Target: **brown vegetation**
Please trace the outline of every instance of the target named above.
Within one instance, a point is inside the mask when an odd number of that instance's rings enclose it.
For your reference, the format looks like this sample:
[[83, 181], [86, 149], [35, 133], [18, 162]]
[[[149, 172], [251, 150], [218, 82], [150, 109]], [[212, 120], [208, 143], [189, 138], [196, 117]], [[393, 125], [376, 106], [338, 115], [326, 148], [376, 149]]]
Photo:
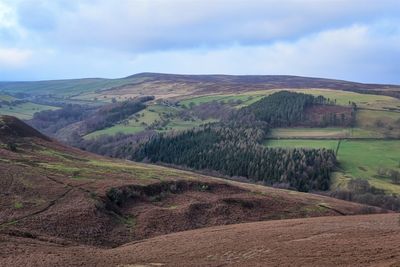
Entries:
[[[0, 242], [2, 246], [0, 257], [0, 266], [66, 266], [85, 265], [114, 266], [125, 264], [160, 262], [175, 266], [179, 263], [186, 265], [193, 260], [200, 265], [211, 259], [210, 266], [229, 261], [224, 257], [216, 256], [232, 250], [235, 245], [239, 251], [256, 249], [249, 242], [263, 246], [270, 244], [272, 236], [278, 236], [288, 232], [277, 226], [283, 224], [291, 227], [291, 221], [252, 225], [240, 224], [216, 229], [212, 239], [209, 235], [211, 227], [197, 232], [176, 233], [177, 240], [165, 243], [160, 241], [176, 237], [164, 234], [205, 227], [257, 221], [336, 215], [346, 222], [342, 215], [386, 212], [381, 209], [321, 196], [240, 183], [157, 166], [108, 159], [65, 146], [36, 134], [10, 136], [3, 131], [0, 137]], [[21, 122], [1, 117], [2, 126], [16, 133], [23, 125], [24, 133], [30, 133], [29, 127]], [[203, 248], [204, 240], [199, 243], [192, 240], [199, 240], [206, 236], [210, 246]], [[12, 141], [16, 146], [16, 152], [8, 148], [5, 142]], [[167, 256], [173, 251], [181, 256], [176, 257]], [[304, 235], [300, 226], [296, 235]], [[392, 231], [393, 226], [388, 224], [387, 232]], [[235, 237], [240, 237], [239, 241], [231, 243]], [[189, 247], [195, 254], [187, 254]], [[160, 238], [144, 240], [156, 236]], [[138, 243], [128, 243], [140, 240]]]

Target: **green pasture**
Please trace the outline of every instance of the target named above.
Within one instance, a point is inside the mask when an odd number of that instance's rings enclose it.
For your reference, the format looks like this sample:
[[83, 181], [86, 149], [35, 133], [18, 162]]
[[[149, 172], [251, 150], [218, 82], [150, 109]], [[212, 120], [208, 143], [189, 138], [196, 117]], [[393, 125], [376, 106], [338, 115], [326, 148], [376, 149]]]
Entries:
[[[346, 182], [352, 178], [358, 178], [367, 179], [371, 185], [385, 190], [389, 193], [396, 193], [400, 194], [400, 185], [391, 184], [389, 177], [378, 174], [379, 169], [389, 170], [390, 169], [400, 171], [400, 140], [344, 140], [341, 141], [337, 156], [339, 164], [339, 170], [333, 176], [333, 188], [345, 186]], [[265, 146], [289, 148], [301, 147], [306, 148], [328, 148], [335, 149], [337, 144], [338, 140], [316, 140], [310, 139], [308, 140], [283, 139], [279, 140], [267, 140]]]

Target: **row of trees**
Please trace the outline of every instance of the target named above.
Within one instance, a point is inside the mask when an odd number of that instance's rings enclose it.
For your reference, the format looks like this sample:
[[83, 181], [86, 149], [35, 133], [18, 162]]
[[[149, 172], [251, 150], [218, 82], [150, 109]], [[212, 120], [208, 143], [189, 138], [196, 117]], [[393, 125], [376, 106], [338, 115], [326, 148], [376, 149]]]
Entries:
[[[172, 132], [161, 134], [150, 131], [142, 135], [118, 135], [114, 137], [101, 137], [94, 140], [86, 141], [76, 137], [75, 145], [100, 154], [142, 161], [159, 162], [187, 167], [200, 170], [212, 170], [224, 175], [242, 177], [269, 185], [295, 189], [302, 191], [329, 189], [330, 179], [330, 174], [336, 163], [334, 151], [324, 149], [289, 149], [269, 148], [261, 145], [270, 127], [290, 125], [303, 116], [305, 108], [311, 105], [323, 105], [330, 102], [322, 97], [315, 97], [303, 94], [286, 92], [278, 92], [259, 101], [244, 109], [238, 110], [228, 108], [217, 102], [202, 106], [197, 109], [193, 108], [179, 115], [194, 116], [207, 118], [219, 115], [220, 122], [207, 125], [182, 132]], [[108, 109], [105, 113], [112, 117], [116, 106]]]
[[87, 132], [91, 132], [113, 126], [113, 125], [146, 108], [145, 102], [154, 99], [154, 97], [143, 97], [133, 100], [128, 100], [121, 102], [112, 103], [112, 104], [104, 106], [97, 111], [89, 118], [85, 120]]
[[155, 99], [153, 96], [146, 96], [105, 105], [100, 107], [96, 106], [81, 105], [75, 104], [69, 104], [60, 109], [43, 111], [35, 113], [33, 117], [29, 122], [33, 127], [49, 135], [55, 136], [59, 130], [77, 122], [80, 122], [76, 131], [85, 134], [108, 127], [112, 126], [117, 123], [142, 110], [146, 107], [145, 102]]
[[114, 135], [102, 135], [92, 139], [84, 139], [76, 133], [72, 135], [70, 139], [68, 140], [70, 144], [83, 150], [90, 151], [90, 152], [115, 158], [130, 159], [132, 154], [138, 145], [148, 140], [157, 133], [150, 130], [149, 131], [145, 131], [134, 134], [126, 134], [118, 133]]
[[384, 190], [375, 187], [370, 185], [366, 179], [357, 178], [350, 180], [348, 184], [346, 189], [342, 189], [336, 190], [330, 194], [332, 196], [341, 199], [379, 207], [396, 211], [400, 211], [400, 197], [395, 195], [389, 195], [385, 194]]
[[94, 114], [96, 107], [74, 104], [69, 104], [60, 109], [54, 110], [47, 110], [35, 113], [32, 119], [28, 123], [37, 129], [48, 135], [53, 135], [57, 133], [57, 131], [67, 126], [76, 122], [84, 120]]

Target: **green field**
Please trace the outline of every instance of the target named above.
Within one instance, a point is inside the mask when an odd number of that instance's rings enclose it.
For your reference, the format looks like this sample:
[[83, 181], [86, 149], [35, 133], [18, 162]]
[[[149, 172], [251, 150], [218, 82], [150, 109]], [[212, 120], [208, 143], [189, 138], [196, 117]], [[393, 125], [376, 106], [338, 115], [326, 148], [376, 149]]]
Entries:
[[[378, 110], [384, 107], [390, 107], [395, 108], [400, 105], [400, 100], [385, 96], [362, 94], [350, 92], [334, 90], [316, 89], [295, 89], [293, 91], [316, 95], [321, 95], [332, 100], [336, 100], [336, 103], [342, 105], [348, 105], [349, 101], [356, 102], [360, 107], [370, 108], [376, 110], [370, 110], [360, 109], [357, 113], [357, 126], [354, 128], [340, 128], [336, 127], [320, 128], [281, 128], [271, 130], [269, 137], [274, 138], [306, 138], [327, 139], [332, 138], [336, 139], [349, 138], [373, 138], [400, 137], [400, 112], [393, 112]], [[169, 124], [155, 127], [158, 131], [177, 130], [187, 129], [207, 122], [195, 119], [194, 121], [183, 121], [175, 115], [183, 109], [156, 104], [150, 106], [136, 116], [132, 116], [127, 122], [122, 122], [112, 127], [94, 132], [85, 137], [92, 137], [104, 134], [112, 135], [118, 132], [127, 133], [136, 133], [159, 121], [165, 120], [168, 115]], [[229, 103], [238, 108], [251, 104], [268, 95], [281, 90], [265, 90], [261, 91], [254, 91], [235, 94], [220, 94], [191, 97], [180, 100], [180, 105], [188, 107], [214, 101]], [[384, 123], [385, 127], [382, 127], [379, 122]], [[91, 93], [90, 98], [96, 95]], [[237, 100], [241, 100], [238, 104]]]
[[12, 101], [16, 99], [16, 98], [13, 97], [13, 96], [2, 94], [0, 94], [0, 101]]
[[178, 119], [174, 119], [176, 120], [173, 120], [164, 127], [164, 129], [158, 131], [163, 132], [172, 130], [179, 131], [189, 129], [195, 127], [205, 124], [213, 122], [217, 121], [216, 120], [210, 119], [206, 120], [202, 120], [186, 121]]
[[87, 78], [83, 79], [59, 80], [44, 81], [28, 82], [0, 82], [0, 90], [8, 91], [13, 92], [21, 92], [26, 93], [26, 92], [38, 94], [52, 94], [60, 96], [72, 96], [83, 93], [88, 92], [93, 92], [133, 83], [140, 82], [140, 78], [129, 78], [113, 79], [91, 78]]
[[280, 139], [278, 138], [297, 139], [337, 139], [350, 138], [348, 139], [369, 138], [384, 138], [389, 136], [397, 137], [400, 130], [396, 129], [389, 130], [375, 127], [369, 128], [342, 128], [328, 127], [326, 128], [277, 128], [271, 130], [268, 136], [269, 138]]
[[[270, 91], [266, 91], [256, 94], [252, 93], [234, 94], [213, 95], [209, 95], [190, 98], [180, 101], [180, 104], [189, 107], [192, 102], [195, 105], [197, 105], [210, 102], [215, 101], [226, 103], [231, 103], [240, 107], [246, 106], [251, 104], [259, 100], [263, 97], [271, 93]], [[240, 104], [236, 104], [237, 103], [235, 102], [239, 100], [242, 102]]]
[[[339, 186], [345, 186], [347, 180], [354, 178], [358, 178], [367, 179], [371, 185], [385, 190], [389, 193], [396, 193], [400, 194], [400, 185], [396, 185], [392, 184], [389, 178], [378, 174], [378, 169], [390, 169], [400, 171], [400, 140], [370, 140], [366, 141], [356, 140], [343, 140], [340, 145], [337, 156], [340, 165], [340, 171], [334, 174], [333, 184], [333, 188]], [[337, 140], [314, 140], [312, 139], [306, 140], [282, 139], [280, 140], [268, 140], [265, 145], [273, 147], [277, 147], [292, 148], [296, 147], [315, 148], [328, 148], [335, 149], [338, 142]]]
[[268, 137], [275, 138], [345, 138], [351, 136], [351, 128], [338, 128], [334, 127], [318, 128], [307, 128], [298, 127], [294, 128], [276, 128], [271, 130]]
[[27, 102], [28, 103], [24, 103], [13, 106], [2, 105], [0, 109], [0, 115], [8, 115], [17, 117], [17, 118], [26, 120], [32, 118], [34, 113], [46, 110], [53, 110], [58, 109], [57, 107], [38, 104]]
[[343, 140], [338, 153], [338, 159], [340, 163], [340, 167], [343, 169], [344, 173], [350, 175], [355, 178], [361, 178], [368, 179], [372, 185], [393, 192], [400, 193], [400, 185], [393, 185], [387, 177], [378, 176], [378, 168], [400, 170], [400, 140], [356, 141], [349, 141]]
[[400, 108], [400, 100], [387, 96], [367, 94], [362, 94], [353, 92], [325, 89], [273, 89], [271, 90], [255, 91], [236, 94], [223, 94], [209, 95], [189, 98], [181, 101], [181, 104], [188, 106], [191, 101], [195, 104], [199, 104], [214, 101], [222, 101], [227, 102], [230, 100], [242, 100], [244, 105], [248, 105], [258, 100], [275, 92], [285, 90], [299, 92], [316, 96], [321, 95], [333, 101], [337, 100], [335, 104], [348, 106], [350, 101], [356, 103], [358, 107], [379, 110], [385, 110], [385, 108]]
[[381, 110], [385, 107], [389, 107], [396, 108], [400, 104], [400, 100], [392, 97], [387, 96], [367, 94], [363, 94], [352, 92], [336, 90], [322, 89], [296, 89], [293, 91], [309, 94], [316, 96], [321, 95], [332, 100], [336, 100], [337, 105], [348, 105], [350, 101], [356, 103], [358, 107], [365, 108], [377, 109]]
[[286, 139], [283, 139], [279, 140], [267, 140], [265, 143], [266, 146], [271, 147], [293, 148], [325, 148], [329, 149], [336, 150], [337, 144], [338, 144], [338, 140], [304, 140]]
[[140, 132], [145, 130], [149, 126], [155, 123], [159, 122], [168, 117], [168, 123], [163, 126], [158, 126], [154, 129], [160, 132], [172, 130], [183, 130], [188, 129], [204, 124], [215, 121], [211, 119], [207, 120], [202, 120], [198, 119], [185, 121], [176, 116], [181, 109], [174, 107], [156, 104], [148, 107], [144, 110], [143, 110], [132, 116], [126, 122], [122, 122], [114, 126], [108, 128], [93, 132], [85, 136], [85, 138], [93, 138], [102, 135], [113, 135], [117, 133], [132, 134]]

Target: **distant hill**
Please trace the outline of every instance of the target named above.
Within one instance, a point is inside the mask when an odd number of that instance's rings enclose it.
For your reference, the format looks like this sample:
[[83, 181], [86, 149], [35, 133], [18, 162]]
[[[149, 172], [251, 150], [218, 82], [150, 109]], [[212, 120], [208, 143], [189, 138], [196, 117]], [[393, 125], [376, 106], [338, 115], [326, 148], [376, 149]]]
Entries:
[[186, 75], [151, 73], [140, 73], [123, 78], [115, 79], [89, 78], [83, 79], [25, 82], [0, 82], [0, 91], [11, 92], [23, 92], [33, 94], [52, 94], [62, 96], [75, 96], [90, 93], [95, 93], [107, 95], [148, 94], [156, 95], [177, 94], [202, 94], [224, 92], [237, 92], [263, 90], [282, 88], [321, 88], [361, 92], [364, 91], [379, 92], [382, 94], [394, 96], [399, 96], [400, 85], [374, 84], [366, 84], [339, 80], [283, 75]]

